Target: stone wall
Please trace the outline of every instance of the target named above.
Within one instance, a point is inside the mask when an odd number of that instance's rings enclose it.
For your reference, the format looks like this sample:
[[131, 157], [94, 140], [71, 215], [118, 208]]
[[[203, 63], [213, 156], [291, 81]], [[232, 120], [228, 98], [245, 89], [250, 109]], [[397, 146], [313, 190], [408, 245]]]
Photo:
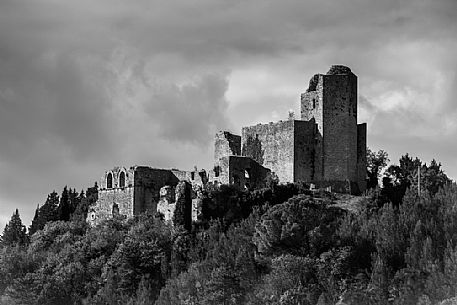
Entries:
[[314, 163], [313, 180], [319, 181], [324, 179], [324, 164], [323, 141], [323, 131], [324, 121], [323, 112], [324, 114], [323, 106], [323, 74], [316, 74], [311, 79], [307, 91], [301, 95], [301, 119], [307, 121], [315, 120], [314, 121], [317, 127], [314, 136], [315, 141], [314, 148]]
[[171, 222], [173, 218], [174, 212], [176, 207], [175, 198], [175, 188], [171, 186], [165, 186], [160, 189], [160, 199], [157, 206], [157, 212], [162, 214], [164, 216], [164, 220], [167, 222]]
[[309, 121], [294, 121], [294, 182], [311, 182], [314, 178], [314, 170], [315, 148], [315, 134], [317, 127], [314, 120]]
[[157, 204], [160, 198], [159, 193], [161, 188], [166, 185], [175, 186], [180, 180], [173, 174], [171, 170], [161, 169], [157, 169], [149, 167], [137, 166], [135, 169], [135, 184], [134, 215], [137, 215], [149, 209], [155, 211], [157, 207]]
[[[124, 167], [114, 167], [113, 169], [106, 171], [105, 172], [103, 176], [101, 178], [99, 184], [99, 189], [108, 189], [121, 187], [120, 183], [120, 179], [122, 173], [123, 174], [125, 179], [124, 182], [124, 187], [129, 187], [133, 186], [134, 182], [134, 168], [132, 167], [128, 169]], [[111, 187], [108, 187], [108, 183], [109, 177], [111, 174]]]
[[294, 120], [280, 121], [276, 123], [260, 124], [253, 126], [242, 128], [242, 155], [248, 157], [261, 156], [261, 161], [257, 157], [259, 164], [275, 173], [281, 182], [294, 182], [294, 147], [295, 143]]
[[192, 198], [192, 221], [197, 222], [202, 221], [204, 217], [203, 212], [203, 187], [199, 187], [195, 189], [194, 188], [195, 197]]
[[[95, 225], [104, 220], [112, 218], [115, 215], [122, 215], [126, 217], [132, 217], [134, 214], [134, 168], [116, 167], [107, 171], [106, 171], [99, 181], [98, 198], [96, 203], [89, 208], [87, 220], [91, 225]], [[124, 177], [123, 186], [121, 185], [120, 180], [121, 175]]]
[[216, 164], [219, 160], [219, 159], [226, 156], [235, 155], [241, 155], [241, 138], [239, 135], [235, 135], [227, 131], [221, 131], [216, 134], [215, 139], [215, 148], [214, 159]]
[[192, 188], [190, 183], [186, 181], [180, 181], [175, 187], [169, 186], [165, 186], [160, 189], [160, 199], [157, 206], [157, 212], [162, 214], [164, 218], [164, 221], [171, 223], [173, 225], [183, 226], [190, 231], [192, 220], [196, 220], [200, 217], [198, 204], [194, 207], [194, 202], [191, 197]]
[[[156, 169], [144, 166], [137, 166], [127, 169], [124, 167], [116, 167], [113, 169], [105, 172], [100, 181], [100, 187], [98, 191], [98, 199], [95, 204], [90, 207], [87, 220], [91, 225], [95, 225], [103, 220], [112, 218], [116, 214], [129, 218], [142, 213], [148, 210], [156, 211], [160, 196], [160, 190], [164, 185], [176, 186], [179, 180], [172, 170], [160, 169]], [[122, 174], [125, 178], [124, 186], [120, 184]], [[190, 172], [178, 171], [182, 174], [191, 176]]]
[[208, 179], [208, 176], [205, 170], [198, 170], [195, 166], [194, 170], [190, 171], [185, 171], [176, 169], [172, 169], [171, 171], [174, 176], [180, 181], [187, 181], [192, 184], [193, 187], [198, 186], [202, 186], [207, 183]]
[[263, 124], [242, 128], [242, 152], [243, 156], [252, 158], [265, 168], [269, 169], [277, 175], [280, 181], [284, 183], [288, 182], [309, 181], [313, 180], [314, 168], [315, 142], [316, 125], [314, 120], [309, 121], [295, 120], [289, 120], [275, 123]]
[[229, 184], [230, 182], [229, 165], [229, 156], [225, 156], [220, 158], [211, 171], [209, 171], [208, 176], [209, 181], [216, 184]]
[[253, 189], [258, 188], [265, 187], [266, 178], [270, 174], [270, 170], [265, 168], [252, 159], [248, 157], [238, 156], [230, 156], [220, 159], [223, 160], [223, 164], [227, 164], [228, 170], [228, 175], [225, 182], [227, 184], [234, 184], [242, 188]]
[[125, 188], [120, 188], [99, 190], [98, 195], [98, 199], [94, 205], [89, 208], [87, 221], [92, 225], [96, 225], [104, 220], [110, 219], [116, 214], [125, 216], [126, 217], [133, 217], [134, 193], [134, 187], [127, 187]]
[[191, 196], [192, 188], [190, 183], [186, 181], [180, 181], [176, 187], [175, 195], [176, 201], [174, 214], [172, 218], [173, 220], [173, 225], [178, 226], [182, 226], [189, 231], [191, 230], [192, 222], [192, 200]]

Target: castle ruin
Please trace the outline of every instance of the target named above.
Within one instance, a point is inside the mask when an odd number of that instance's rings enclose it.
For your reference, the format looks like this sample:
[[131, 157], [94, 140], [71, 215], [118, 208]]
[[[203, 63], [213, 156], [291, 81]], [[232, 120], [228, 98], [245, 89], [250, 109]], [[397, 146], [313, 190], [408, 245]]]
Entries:
[[241, 136], [225, 131], [218, 132], [215, 137], [214, 168], [208, 171], [184, 171], [173, 169], [169, 170], [140, 166], [128, 168], [118, 167], [105, 172], [99, 185], [98, 200], [89, 210], [88, 220], [92, 225], [118, 214], [129, 218], [150, 209], [163, 213], [166, 220], [172, 221], [175, 205], [175, 188], [180, 181], [187, 181], [191, 186], [193, 195], [184, 206], [191, 205], [192, 209], [187, 209], [187, 218], [195, 220], [199, 218], [198, 194], [207, 183], [218, 184], [230, 184], [249, 189], [264, 187], [269, 177], [277, 177], [280, 183], [312, 183], [318, 187], [331, 187], [333, 191], [354, 194], [358, 194], [366, 190], [366, 139], [367, 123], [357, 124], [357, 77], [347, 66], [335, 65], [325, 74], [317, 74], [312, 77], [305, 93], [301, 94], [301, 120], [292, 119], [266, 124], [259, 124], [242, 128]]

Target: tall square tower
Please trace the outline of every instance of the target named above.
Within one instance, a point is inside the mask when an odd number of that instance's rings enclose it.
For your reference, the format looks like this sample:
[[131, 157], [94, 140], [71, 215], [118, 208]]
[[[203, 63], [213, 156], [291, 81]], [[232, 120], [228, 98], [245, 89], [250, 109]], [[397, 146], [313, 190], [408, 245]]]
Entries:
[[[310, 120], [314, 119], [317, 125], [314, 181], [347, 181], [359, 183], [362, 178], [361, 164], [364, 160], [362, 150], [366, 149], [366, 126], [357, 126], [357, 77], [348, 67], [336, 65], [331, 67], [327, 74], [316, 74], [311, 79], [307, 91], [301, 95], [301, 114], [302, 120]], [[364, 189], [363, 185], [358, 187]]]

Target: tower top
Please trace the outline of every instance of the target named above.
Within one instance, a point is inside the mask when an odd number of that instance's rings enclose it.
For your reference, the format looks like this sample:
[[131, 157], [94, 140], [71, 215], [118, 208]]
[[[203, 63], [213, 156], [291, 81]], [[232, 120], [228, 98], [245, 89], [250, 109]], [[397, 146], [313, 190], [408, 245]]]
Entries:
[[327, 71], [326, 75], [350, 74], [352, 73], [350, 68], [346, 66], [342, 65], [332, 65], [328, 72]]

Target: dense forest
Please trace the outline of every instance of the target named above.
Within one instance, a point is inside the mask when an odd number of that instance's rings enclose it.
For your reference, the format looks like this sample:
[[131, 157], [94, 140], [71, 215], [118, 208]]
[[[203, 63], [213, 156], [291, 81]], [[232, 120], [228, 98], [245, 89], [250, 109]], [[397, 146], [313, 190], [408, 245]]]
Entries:
[[[310, 191], [306, 185], [298, 184], [281, 185], [272, 180], [268, 188], [247, 191], [230, 186], [207, 188], [204, 192], [203, 206], [205, 219], [185, 229], [175, 217], [173, 226], [162, 221], [161, 215], [150, 212], [131, 219], [114, 218], [92, 228], [84, 222], [88, 206], [97, 200], [97, 185], [81, 193], [66, 187], [61, 194], [51, 192], [43, 205], [37, 208], [32, 224], [27, 231], [16, 209], [3, 231], [0, 243], [0, 304], [156, 304], [160, 305], [183, 304], [370, 304], [450, 304], [457, 295], [457, 185], [446, 176], [439, 163], [434, 160], [427, 164], [408, 155], [402, 156], [398, 164], [387, 167], [388, 157], [385, 151], [369, 152], [367, 175], [369, 189], [356, 208], [347, 209], [338, 194]], [[420, 169], [420, 194], [418, 190], [418, 169]]]

